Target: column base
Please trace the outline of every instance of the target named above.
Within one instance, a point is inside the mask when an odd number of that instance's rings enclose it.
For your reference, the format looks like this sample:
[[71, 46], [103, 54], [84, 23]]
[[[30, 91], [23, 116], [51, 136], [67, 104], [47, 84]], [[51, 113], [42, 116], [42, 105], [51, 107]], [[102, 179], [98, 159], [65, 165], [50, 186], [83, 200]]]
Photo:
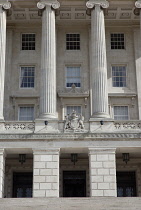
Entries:
[[93, 113], [92, 118], [91, 116], [92, 120], [94, 118], [110, 118], [110, 117], [108, 113], [98, 112], [97, 113]]
[[58, 114], [56, 113], [57, 114], [51, 113], [44, 113], [40, 115], [39, 118], [39, 119], [44, 120], [49, 120], [54, 119], [52, 120], [56, 119], [57, 121], [58, 117]]
[[56, 118], [57, 119], [53, 118], [55, 119], [50, 119], [44, 118], [46, 119], [36, 119], [35, 122], [35, 128], [34, 133], [59, 133], [58, 126], [58, 119]]

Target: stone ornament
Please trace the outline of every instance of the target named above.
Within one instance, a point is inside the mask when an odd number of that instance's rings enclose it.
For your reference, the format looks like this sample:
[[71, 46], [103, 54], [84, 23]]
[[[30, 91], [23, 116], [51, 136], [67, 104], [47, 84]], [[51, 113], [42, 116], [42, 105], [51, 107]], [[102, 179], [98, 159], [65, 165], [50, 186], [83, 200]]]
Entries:
[[7, 10], [11, 8], [11, 3], [7, 1], [8, 2], [4, 2], [0, 3], [0, 5], [3, 9]]
[[47, 5], [52, 7], [54, 9], [58, 9], [60, 7], [60, 3], [56, 0], [51, 0], [53, 1], [49, 0], [50, 1], [45, 0], [41, 0], [41, 1], [37, 3], [37, 5], [38, 9], [42, 9], [41, 10], [45, 8]]
[[65, 130], [83, 130], [84, 128], [84, 117], [81, 115], [77, 115], [75, 111], [74, 110], [70, 116], [69, 113], [66, 117], [65, 126]]
[[135, 7], [137, 8], [141, 8], [141, 0], [139, 0], [135, 2]]
[[104, 10], [105, 9], [109, 7], [109, 2], [106, 0], [89, 0], [86, 4], [87, 8], [91, 9], [95, 7], [97, 5], [101, 6]]

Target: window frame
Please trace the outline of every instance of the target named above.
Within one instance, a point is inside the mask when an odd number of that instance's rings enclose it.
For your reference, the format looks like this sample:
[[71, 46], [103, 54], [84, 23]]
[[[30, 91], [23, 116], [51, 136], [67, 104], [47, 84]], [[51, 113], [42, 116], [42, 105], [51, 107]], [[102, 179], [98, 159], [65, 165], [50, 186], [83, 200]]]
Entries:
[[[19, 88], [22, 89], [35, 89], [35, 78], [36, 74], [35, 76], [36, 69], [35, 65], [20, 65], [19, 69], [20, 67], [19, 78]], [[26, 68], [30, 67], [28, 68], [33, 67], [34, 69], [34, 87], [21, 87], [21, 76], [22, 78], [21, 74], [22, 70], [21, 72], [22, 68], [23, 67], [28, 67]], [[28, 77], [27, 76], [27, 78], [28, 78]], [[27, 82], [27, 84], [28, 84], [28, 83]]]
[[[21, 47], [21, 51], [35, 51], [36, 49], [36, 33], [30, 33], [32, 32], [28, 33], [21, 33]], [[22, 46], [23, 42], [22, 38], [24, 38], [22, 36], [25, 34], [25, 35], [34, 34], [35, 36], [35, 47], [34, 45], [35, 49], [22, 49], [23, 48], [23, 44]]]
[[[127, 88], [128, 80], [128, 72], [127, 74], [128, 70], [127, 64], [111, 64], [111, 72], [112, 84], [112, 88]], [[113, 81], [114, 83], [113, 78], [113, 67], [125, 67], [126, 71], [126, 77], [125, 75], [126, 81], [126, 86], [113, 86]], [[121, 77], [120, 75], [119, 77]]]
[[[23, 105], [18, 105], [18, 121], [23, 122], [21, 121], [26, 121], [31, 122], [29, 121], [34, 121], [35, 117], [35, 105], [31, 104], [21, 104]], [[29, 107], [33, 107], [33, 120], [20, 120], [20, 108], [22, 107], [27, 107], [25, 108]]]
[[[129, 105], [113, 105], [113, 119], [116, 121], [126, 121], [130, 120], [130, 114], [129, 109]], [[120, 120], [116, 119], [115, 118], [114, 111], [114, 107], [127, 107], [128, 111], [128, 119], [123, 120], [119, 119]]]
[[[67, 77], [68, 79], [67, 74], [67, 68], [75, 68], [75, 67], [80, 69], [80, 77], [69, 77], [71, 78], [75, 78], [73, 79], [78, 78], [80, 78], [80, 87], [75, 86], [77, 87], [75, 88], [81, 88], [82, 86], [82, 85], [81, 71], [82, 71], [81, 65], [65, 65], [65, 88], [70, 88], [72, 87], [67, 87]], [[74, 84], [74, 83], [73, 82], [73, 84]]]
[[[82, 50], [81, 49], [81, 34], [80, 33], [76, 33], [72, 32], [74, 33], [68, 32], [70, 33], [66, 33], [65, 36], [65, 48], [67, 52], [78, 51]], [[79, 41], [71, 41], [72, 42], [79, 42], [79, 49], [67, 49], [67, 41], [68, 43], [67, 39], [67, 35], [79, 35]], [[69, 42], [70, 42], [70, 41], [69, 41]]]
[[[110, 34], [110, 49], [112, 50], [126, 50], [126, 36], [124, 32], [111, 32]], [[116, 35], [121, 34], [125, 35], [124, 36], [124, 48], [114, 48], [112, 49], [112, 40], [111, 39], [112, 39], [111, 35], [114, 34], [118, 34]], [[115, 41], [114, 40], [114, 42], [115, 42]], [[118, 41], [117, 40], [117, 42], [118, 42]], [[120, 42], [120, 41], [119, 40], [119, 42]], [[117, 44], [117, 46], [118, 46], [118, 45]]]

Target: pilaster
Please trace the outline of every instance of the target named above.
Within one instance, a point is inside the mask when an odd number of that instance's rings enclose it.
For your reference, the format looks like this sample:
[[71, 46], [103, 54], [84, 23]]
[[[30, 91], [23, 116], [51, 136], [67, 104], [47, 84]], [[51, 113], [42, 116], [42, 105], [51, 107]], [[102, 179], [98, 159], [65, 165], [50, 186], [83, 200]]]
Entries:
[[36, 148], [33, 152], [34, 156], [34, 164], [33, 185], [33, 197], [59, 197], [59, 155], [60, 149], [58, 148], [50, 148], [47, 150], [36, 150]]
[[86, 4], [87, 7], [91, 9], [91, 61], [91, 79], [92, 99], [92, 118], [109, 118], [108, 109], [108, 99], [107, 80], [107, 68], [106, 51], [105, 34], [105, 30], [104, 15], [103, 8], [108, 8], [109, 4], [106, 0], [89, 0]]
[[90, 195], [91, 197], [98, 196], [111, 196], [115, 197], [117, 196], [116, 185], [116, 169], [115, 150], [117, 149], [113, 148], [89, 148], [89, 158], [90, 178]]
[[0, 3], [0, 121], [3, 120], [4, 120], [3, 112], [4, 100], [4, 88], [5, 72], [5, 61], [6, 45], [6, 10], [11, 8], [11, 3], [6, 0], [2, 0]]
[[4, 149], [0, 149], [0, 198], [3, 198], [4, 196], [4, 185], [5, 171], [5, 153]]

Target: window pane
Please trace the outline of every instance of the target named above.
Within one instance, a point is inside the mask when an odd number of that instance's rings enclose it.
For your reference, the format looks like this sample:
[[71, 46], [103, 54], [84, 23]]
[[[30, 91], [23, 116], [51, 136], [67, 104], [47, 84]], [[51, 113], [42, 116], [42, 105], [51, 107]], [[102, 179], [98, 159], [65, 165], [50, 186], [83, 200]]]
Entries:
[[126, 87], [126, 66], [112, 66], [112, 81], [113, 87]]
[[117, 120], [128, 120], [129, 116], [128, 118], [128, 106], [114, 106], [114, 119]]
[[124, 34], [116, 33], [115, 34], [111, 34], [111, 49], [125, 49], [125, 41]]
[[19, 120], [22, 121], [30, 121], [34, 120], [34, 107], [30, 106], [25, 107], [27, 106], [23, 107], [19, 107]]
[[66, 34], [66, 49], [69, 50], [80, 50], [80, 34]]
[[76, 111], [76, 114], [81, 114], [81, 106], [67, 106], [67, 110], [66, 111], [67, 113], [65, 114], [72, 114], [73, 111]]
[[66, 87], [72, 87], [72, 86], [74, 83], [76, 87], [80, 87], [81, 85], [80, 71], [80, 67], [66, 67]]
[[22, 50], [35, 50], [35, 34], [22, 34]]
[[21, 71], [20, 75], [21, 73], [20, 78], [20, 87], [23, 88], [33, 88], [34, 86], [34, 81], [35, 67], [21, 67]]

